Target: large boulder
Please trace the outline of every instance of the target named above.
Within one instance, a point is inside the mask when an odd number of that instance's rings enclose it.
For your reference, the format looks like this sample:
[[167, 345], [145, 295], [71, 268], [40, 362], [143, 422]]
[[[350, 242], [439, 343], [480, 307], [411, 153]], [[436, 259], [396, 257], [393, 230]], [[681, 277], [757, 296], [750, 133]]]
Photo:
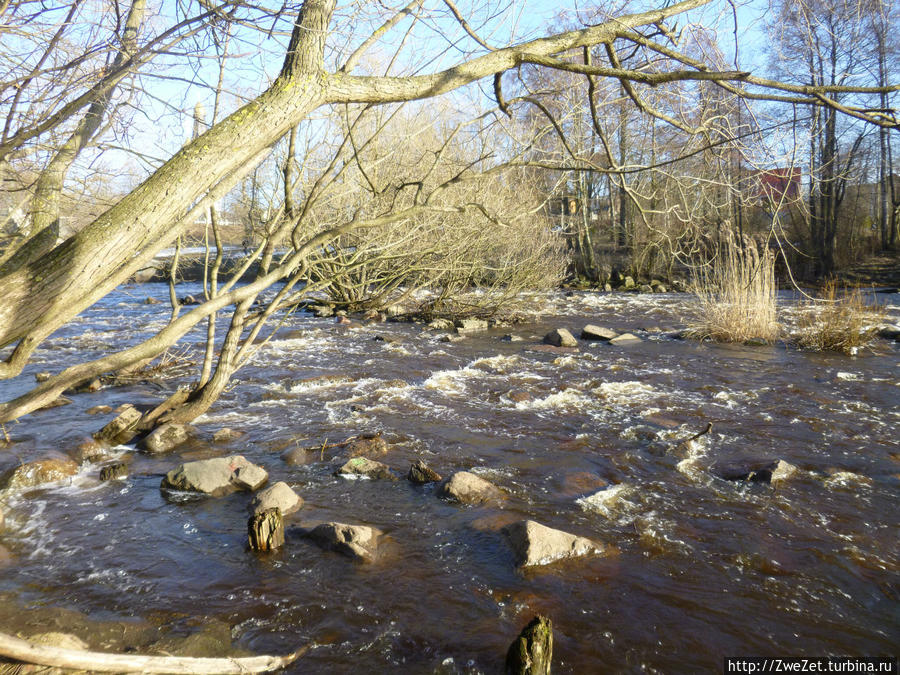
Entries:
[[165, 475], [160, 486], [166, 489], [199, 492], [214, 496], [220, 496], [240, 489], [253, 491], [260, 488], [268, 478], [268, 472], [239, 455], [208, 459], [185, 463]]
[[577, 347], [578, 343], [572, 334], [565, 328], [558, 328], [551, 331], [544, 336], [543, 341], [546, 344], [558, 347]]
[[588, 324], [583, 327], [581, 334], [581, 338], [587, 340], [609, 341], [617, 337], [618, 333], [610, 329], [604, 327], [600, 327], [592, 324]]
[[300, 510], [303, 504], [303, 499], [285, 482], [279, 481], [257, 493], [247, 508], [251, 513], [258, 514], [273, 508], [278, 508], [283, 516]]
[[523, 520], [505, 527], [503, 531], [515, 554], [517, 565], [521, 567], [544, 565], [562, 559], [602, 553], [604, 549], [602, 545], [589, 539], [573, 535], [569, 533], [544, 526], [532, 520]]
[[171, 423], [167, 423], [158, 427], [138, 443], [138, 447], [150, 453], [160, 453], [167, 452], [184, 443], [190, 439], [190, 426], [183, 424]]
[[78, 466], [73, 460], [66, 457], [54, 457], [30, 462], [19, 465], [5, 472], [0, 478], [0, 489], [9, 490], [18, 490], [30, 488], [46, 483], [58, 481], [75, 475], [78, 470]]
[[386, 464], [363, 457], [353, 457], [335, 471], [335, 475], [352, 478], [356, 478], [363, 477], [373, 479], [388, 479], [395, 480], [397, 477], [392, 474], [390, 469]]
[[477, 504], [501, 500], [504, 496], [502, 491], [496, 486], [489, 482], [470, 472], [461, 471], [454, 474], [442, 484], [438, 494], [444, 497], [465, 504]]
[[377, 551], [378, 539], [383, 533], [379, 530], [372, 527], [330, 522], [321, 524], [307, 533], [309, 537], [321, 546], [338, 552], [358, 561], [369, 562], [373, 560]]
[[415, 484], [421, 485], [442, 480], [441, 476], [429, 467], [422, 461], [422, 460], [418, 460], [411, 465], [407, 477], [409, 481]]

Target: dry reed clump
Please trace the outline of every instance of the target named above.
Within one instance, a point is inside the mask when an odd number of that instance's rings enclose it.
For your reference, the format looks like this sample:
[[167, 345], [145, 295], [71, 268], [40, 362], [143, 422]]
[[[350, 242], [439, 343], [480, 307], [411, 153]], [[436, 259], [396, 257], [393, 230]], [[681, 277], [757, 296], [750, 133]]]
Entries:
[[854, 354], [861, 348], [867, 345], [877, 337], [880, 323], [884, 320], [885, 313], [882, 307], [867, 303], [858, 289], [839, 289], [837, 283], [833, 280], [826, 283], [819, 298], [802, 304], [798, 308], [799, 319], [794, 340], [800, 348], [818, 351], [838, 351], [847, 354]]
[[694, 269], [690, 290], [698, 297], [700, 304], [700, 318], [688, 327], [686, 336], [697, 339], [709, 339], [722, 342], [744, 342], [750, 340], [774, 341], [779, 336], [779, 327], [776, 317], [774, 254], [766, 248], [761, 254], [755, 243], [747, 240], [742, 247], [731, 237], [727, 237], [719, 248], [717, 255], [707, 265]]

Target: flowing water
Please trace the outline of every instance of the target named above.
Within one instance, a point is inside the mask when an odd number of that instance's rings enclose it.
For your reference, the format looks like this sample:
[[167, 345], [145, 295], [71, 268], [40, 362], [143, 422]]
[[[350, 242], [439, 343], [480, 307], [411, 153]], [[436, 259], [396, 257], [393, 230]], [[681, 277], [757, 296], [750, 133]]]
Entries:
[[[257, 653], [285, 653], [310, 642], [316, 645], [290, 672], [499, 673], [509, 642], [536, 612], [551, 616], [555, 630], [555, 673], [721, 671], [723, 657], [743, 655], [891, 655], [900, 640], [900, 546], [897, 499], [900, 482], [900, 351], [887, 341], [858, 357], [803, 353], [784, 346], [725, 346], [667, 338], [691, 310], [687, 295], [581, 294], [537, 297], [533, 322], [450, 342], [413, 324], [346, 326], [304, 315], [291, 317], [208, 414], [197, 421], [197, 440], [166, 456], [133, 453], [130, 478], [100, 484], [96, 466], [85, 464], [75, 479], [6, 497], [7, 529], [0, 539], [8, 554], [0, 569], [0, 590], [23, 606], [67, 607], [101, 620], [142, 619], [178, 624], [187, 633], [212, 619], [228, 623], [236, 646]], [[293, 487], [307, 502], [289, 521], [286, 546], [275, 555], [257, 556], [246, 548], [247, 493], [207, 499], [176, 499], [159, 491], [160, 475], [187, 459], [241, 453]], [[509, 498], [499, 507], [458, 506], [436, 497], [435, 488], [399, 481], [345, 480], [334, 476], [335, 458], [312, 453], [307, 464], [289, 465], [279, 457], [285, 448], [315, 446], [372, 431], [380, 431], [393, 447], [383, 460], [401, 475], [418, 458], [445, 476], [468, 469], [504, 488]], [[46, 343], [23, 378], [105, 352], [167, 319], [165, 305], [142, 305], [145, 296], [167, 297], [164, 285], [120, 288]], [[84, 413], [91, 405], [157, 402], [179, 384], [168, 380], [72, 396], [73, 404], [33, 414], [7, 429], [16, 443], [1, 454], [4, 467], [72, 447], [112, 417]], [[519, 571], [499, 527], [524, 517], [608, 544], [609, 554]], [[299, 527], [328, 520], [376, 526], [386, 533], [377, 562], [361, 565], [301, 538]], [[713, 463], [742, 458], [783, 458], [803, 470], [781, 485], [727, 482], [709, 472]], [[620, 347], [582, 342], [577, 353], [538, 349], [543, 333], [560, 325], [577, 333], [586, 322], [634, 332], [644, 340]], [[211, 434], [226, 426], [246, 434], [228, 445], [212, 444]], [[13, 382], [0, 385], [4, 399], [23, 386]], [[712, 432], [677, 447], [712, 421]]]

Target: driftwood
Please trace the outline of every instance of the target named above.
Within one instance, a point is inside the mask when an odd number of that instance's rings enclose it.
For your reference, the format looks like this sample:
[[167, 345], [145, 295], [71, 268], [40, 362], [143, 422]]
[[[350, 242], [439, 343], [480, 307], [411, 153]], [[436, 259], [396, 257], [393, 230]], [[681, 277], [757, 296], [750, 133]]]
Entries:
[[273, 507], [251, 516], [248, 521], [248, 541], [251, 549], [262, 552], [274, 550], [284, 545], [285, 538], [282, 515], [278, 507]]
[[271, 672], [287, 666], [305, 653], [308, 646], [286, 656], [264, 656], [233, 658], [208, 658], [115, 654], [38, 645], [5, 633], [0, 633], [0, 656], [17, 661], [36, 665], [111, 673], [172, 673], [209, 674], [252, 673]]
[[688, 449], [691, 442], [698, 439], [711, 431], [713, 427], [713, 423], [707, 423], [705, 429], [673, 445], [672, 447], [677, 450], [684, 450]]
[[552, 623], [549, 618], [538, 615], [526, 626], [510, 646], [506, 656], [505, 671], [506, 675], [550, 675], [551, 668], [553, 644]]

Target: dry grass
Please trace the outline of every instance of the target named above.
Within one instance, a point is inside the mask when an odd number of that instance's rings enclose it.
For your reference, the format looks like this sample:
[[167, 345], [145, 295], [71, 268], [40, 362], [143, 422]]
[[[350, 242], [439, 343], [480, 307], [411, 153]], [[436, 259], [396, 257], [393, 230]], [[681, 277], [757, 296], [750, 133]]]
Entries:
[[709, 339], [722, 342], [743, 342], [752, 339], [772, 342], [779, 336], [779, 327], [776, 317], [774, 255], [766, 249], [761, 254], [753, 242], [747, 242], [742, 248], [731, 238], [727, 238], [710, 264], [695, 269], [690, 290], [698, 297], [700, 304], [700, 319], [688, 327], [686, 334], [694, 339]]
[[877, 337], [880, 323], [884, 322], [885, 312], [880, 306], [868, 304], [858, 289], [840, 289], [833, 279], [825, 285], [819, 299], [801, 304], [798, 308], [797, 330], [794, 340], [801, 348], [818, 351], [838, 351], [847, 354], [854, 354], [861, 348], [867, 345]]

